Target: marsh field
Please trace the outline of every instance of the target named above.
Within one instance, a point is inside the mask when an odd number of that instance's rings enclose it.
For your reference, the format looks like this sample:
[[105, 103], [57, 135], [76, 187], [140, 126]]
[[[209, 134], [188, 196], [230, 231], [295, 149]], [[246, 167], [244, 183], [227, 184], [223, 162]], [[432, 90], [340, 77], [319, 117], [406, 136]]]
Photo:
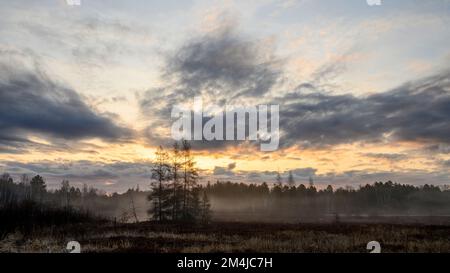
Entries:
[[67, 252], [66, 247], [68, 242], [74, 240], [79, 242], [81, 246], [81, 252], [110, 252], [143, 253], [241, 253], [249, 252], [264, 253], [362, 253], [370, 252], [366, 248], [367, 243], [374, 240], [380, 242], [382, 253], [397, 253], [450, 252], [450, 225], [439, 220], [440, 224], [428, 225], [408, 223], [404, 224], [370, 223], [306, 223], [298, 224], [223, 222], [214, 222], [207, 224], [163, 223], [146, 222], [127, 224], [116, 224], [112, 222], [90, 223], [47, 228], [34, 232], [29, 236], [25, 237], [18, 233], [10, 234], [0, 242], [0, 252], [50, 252], [54, 253]]
[[[158, 195], [159, 191], [130, 190], [122, 194], [105, 195], [92, 191], [63, 190], [69, 186], [53, 191], [43, 190], [39, 193], [35, 188], [33, 198], [26, 197], [30, 189], [24, 184], [17, 184], [5, 174], [0, 192], [0, 252], [67, 252], [67, 242], [75, 241], [80, 244], [81, 252], [184, 253], [244, 253], [332, 253], [353, 252], [368, 253], [367, 244], [372, 241], [380, 242], [382, 252], [450, 252], [450, 191], [431, 186], [416, 187], [389, 182], [367, 185], [356, 190], [327, 188], [319, 190], [312, 186], [282, 187], [277, 185], [272, 188], [265, 185], [218, 183], [196, 188], [190, 192], [191, 198], [185, 211], [181, 206], [171, 205], [174, 199], [166, 199]], [[32, 185], [43, 181], [41, 177], [34, 177]], [[165, 201], [161, 207], [156, 203], [147, 202], [155, 200]]]

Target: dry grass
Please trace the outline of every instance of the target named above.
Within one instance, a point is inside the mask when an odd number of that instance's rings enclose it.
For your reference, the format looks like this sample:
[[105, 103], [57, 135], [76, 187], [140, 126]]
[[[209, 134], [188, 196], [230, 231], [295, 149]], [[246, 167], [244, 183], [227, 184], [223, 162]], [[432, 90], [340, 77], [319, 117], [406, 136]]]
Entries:
[[130, 224], [115, 226], [110, 224], [74, 226], [48, 229], [25, 239], [18, 233], [12, 234], [0, 242], [0, 252], [63, 252], [68, 241], [75, 240], [80, 241], [83, 252], [155, 252], [159, 253], [176, 252], [202, 253], [209, 252], [262, 252], [285, 253], [322, 252], [332, 253], [353, 252], [367, 252], [366, 247], [367, 242], [375, 240], [381, 243], [383, 252], [450, 252], [450, 227], [444, 226], [400, 225], [378, 224], [267, 224], [249, 223], [215, 223], [204, 226], [197, 226], [177, 224], [160, 224], [147, 222], [139, 224]]

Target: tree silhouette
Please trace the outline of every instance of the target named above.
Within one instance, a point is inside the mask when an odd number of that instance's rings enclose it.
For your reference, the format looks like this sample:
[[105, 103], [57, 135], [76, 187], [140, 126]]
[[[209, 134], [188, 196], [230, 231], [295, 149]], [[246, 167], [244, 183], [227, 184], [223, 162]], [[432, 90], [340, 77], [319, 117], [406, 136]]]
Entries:
[[280, 187], [282, 183], [282, 177], [279, 171], [278, 170], [276, 177], [276, 182]]
[[39, 175], [37, 175], [33, 177], [30, 182], [31, 192], [31, 196], [32, 200], [37, 201], [40, 203], [42, 203], [46, 192], [46, 187], [45, 180]]
[[289, 171], [288, 181], [288, 185], [290, 186], [294, 186], [295, 185], [295, 181], [293, 176], [292, 171]]
[[188, 141], [183, 140], [181, 150], [183, 158], [183, 195], [182, 218], [185, 221], [189, 220], [194, 220], [198, 214], [198, 208], [199, 200], [198, 191], [196, 190], [198, 177], [198, 170], [196, 167], [196, 163], [191, 153], [191, 147]]
[[171, 188], [172, 192], [170, 201], [172, 206], [172, 220], [179, 220], [182, 215], [181, 210], [184, 199], [182, 183], [181, 185], [180, 180], [182, 177], [181, 172], [183, 169], [183, 155], [180, 149], [178, 142], [175, 142], [172, 149], [171, 158], [171, 175], [172, 183]]
[[63, 180], [61, 184], [61, 188], [60, 191], [62, 195], [65, 200], [65, 204], [68, 208], [70, 205], [70, 185], [68, 180]]
[[152, 189], [148, 199], [153, 204], [149, 212], [153, 217], [153, 219], [160, 221], [164, 220], [183, 221], [195, 221], [208, 218], [210, 207], [207, 197], [200, 200], [201, 188], [197, 184], [199, 177], [198, 170], [193, 156], [191, 152], [191, 145], [184, 140], [180, 143], [174, 143], [172, 151], [168, 153], [160, 146], [156, 153], [156, 158], [152, 172], [152, 179], [156, 181], [152, 185]]
[[152, 190], [148, 198], [153, 204], [153, 208], [149, 211], [152, 215], [154, 220], [162, 221], [167, 219], [170, 213], [169, 209], [170, 205], [169, 201], [170, 193], [167, 184], [169, 180], [170, 168], [168, 164], [168, 155], [166, 151], [160, 146], [156, 152], [156, 160], [152, 169], [152, 179], [157, 182], [152, 183]]

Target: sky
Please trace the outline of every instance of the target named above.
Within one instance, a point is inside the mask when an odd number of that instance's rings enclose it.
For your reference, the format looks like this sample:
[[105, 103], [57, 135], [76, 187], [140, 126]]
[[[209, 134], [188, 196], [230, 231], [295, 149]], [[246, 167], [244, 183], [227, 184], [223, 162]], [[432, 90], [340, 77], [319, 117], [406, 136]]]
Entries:
[[64, 178], [77, 186], [86, 183], [108, 192], [123, 191], [131, 187], [149, 188], [151, 166], [155, 150], [160, 145], [170, 147], [171, 108], [176, 104], [193, 102], [194, 96], [200, 96], [205, 104], [226, 105], [246, 105], [275, 104], [280, 106], [280, 148], [275, 152], [261, 152], [257, 144], [246, 142], [207, 142], [193, 143], [197, 164], [202, 174], [201, 182], [223, 180], [239, 182], [272, 183], [278, 171], [285, 177], [291, 170], [297, 183], [308, 183], [310, 176], [318, 186], [356, 186], [377, 181], [389, 181], [418, 185], [429, 184], [450, 185], [450, 0], [384, 0], [380, 6], [369, 6], [365, 0], [335, 0], [157, 1], [81, 0], [81, 6], [69, 6], [64, 0], [12, 1], [0, 0], [0, 172], [7, 172], [17, 177], [21, 174], [42, 174], [50, 187], [57, 187]]

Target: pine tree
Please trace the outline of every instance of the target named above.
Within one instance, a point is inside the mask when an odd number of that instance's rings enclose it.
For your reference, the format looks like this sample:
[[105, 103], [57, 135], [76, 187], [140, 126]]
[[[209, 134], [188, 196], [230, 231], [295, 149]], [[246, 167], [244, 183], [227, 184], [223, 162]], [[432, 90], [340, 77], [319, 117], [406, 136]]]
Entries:
[[180, 150], [178, 142], [175, 142], [172, 149], [171, 158], [171, 178], [172, 182], [171, 189], [172, 193], [171, 194], [171, 198], [170, 202], [172, 207], [172, 220], [179, 220], [181, 217], [181, 210], [183, 202], [183, 188], [180, 182], [182, 177], [181, 172], [183, 168], [183, 156]]
[[196, 188], [198, 177], [198, 171], [196, 167], [196, 162], [195, 162], [191, 153], [191, 146], [186, 140], [182, 140], [182, 148], [181, 150], [183, 158], [183, 193], [182, 216], [182, 220], [195, 220], [196, 216], [198, 213], [198, 192], [195, 190]]
[[62, 202], [68, 207], [70, 206], [70, 186], [69, 181], [64, 179], [61, 184], [61, 188], [60, 191], [63, 199], [66, 199]]
[[152, 191], [148, 198], [152, 202], [153, 206], [150, 212], [155, 220], [176, 220], [191, 221], [204, 220], [208, 219], [210, 205], [207, 196], [201, 196], [202, 187], [197, 187], [197, 182], [199, 178], [198, 171], [193, 155], [191, 153], [191, 146], [187, 141], [183, 140], [180, 145], [175, 143], [170, 155], [160, 147], [156, 153], [156, 160], [152, 172], [152, 177], [155, 181], [152, 185]]
[[156, 153], [156, 161], [152, 170], [152, 179], [156, 181], [152, 183], [152, 190], [147, 199], [153, 203], [153, 208], [149, 211], [152, 215], [154, 219], [160, 221], [167, 220], [171, 213], [170, 208], [170, 190], [168, 187], [167, 183], [169, 180], [170, 168], [168, 164], [168, 155], [160, 145]]
[[86, 208], [88, 204], [87, 204], [89, 192], [88, 185], [85, 183], [83, 183], [81, 194], [82, 198], [82, 205], [83, 209], [87, 209]]
[[276, 178], [276, 182], [280, 187], [282, 183], [282, 178], [280, 173], [278, 170]]
[[31, 191], [30, 180], [27, 174], [22, 174], [20, 178], [20, 184], [23, 190], [23, 198], [26, 200], [30, 200], [31, 198], [30, 193], [31, 195]]
[[42, 203], [44, 196], [46, 193], [46, 185], [44, 179], [39, 175], [37, 175], [33, 177], [30, 182], [31, 192], [31, 196], [32, 200]]

